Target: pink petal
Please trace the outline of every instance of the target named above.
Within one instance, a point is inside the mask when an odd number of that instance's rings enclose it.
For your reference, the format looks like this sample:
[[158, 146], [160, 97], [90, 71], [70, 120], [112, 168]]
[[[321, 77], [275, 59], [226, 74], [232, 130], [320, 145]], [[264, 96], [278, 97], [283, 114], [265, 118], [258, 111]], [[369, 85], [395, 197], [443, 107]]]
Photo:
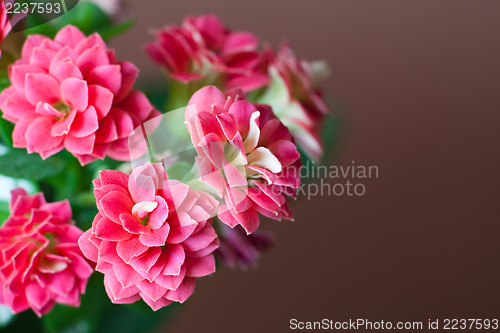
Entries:
[[60, 82], [62, 82], [68, 78], [74, 78], [78, 79], [83, 80], [83, 77], [78, 67], [73, 63], [68, 59], [69, 60], [62, 62], [58, 63], [51, 72], [52, 75]]
[[[291, 140], [292, 137], [287, 127], [283, 125], [279, 119], [272, 119], [266, 122], [265, 122], [261, 130], [259, 145], [263, 146], [267, 146], [272, 143], [281, 140]], [[262, 116], [262, 111], [261, 114]]]
[[66, 198], [66, 200], [50, 203], [45, 204], [43, 208], [43, 209], [51, 214], [53, 219], [56, 218], [60, 220], [61, 221], [67, 221], [71, 220], [72, 216], [72, 213], [70, 204], [68, 200]]
[[[66, 63], [72, 63], [74, 64], [78, 56], [77, 52], [72, 48], [67, 45], [65, 45], [61, 49], [59, 45], [58, 48], [57, 52], [53, 58], [52, 57], [51, 62], [49, 68], [49, 73], [52, 73], [54, 76], [54, 71], [55, 71], [59, 64]], [[81, 71], [77, 68], [80, 73], [81, 77]], [[61, 78], [64, 79], [68, 77], [66, 77]]]
[[116, 96], [116, 101], [119, 102], [130, 93], [137, 78], [139, 73], [139, 69], [135, 65], [130, 62], [125, 61], [120, 63], [122, 78], [122, 82], [121, 87], [119, 91]]
[[127, 138], [132, 132], [136, 126], [134, 126], [134, 122], [131, 114], [128, 113], [118, 108], [113, 108], [109, 114], [113, 117], [118, 135], [119, 138]]
[[131, 214], [127, 213], [124, 213], [120, 214], [120, 220], [121, 220], [123, 224], [123, 228], [130, 233], [138, 235], [139, 234], [146, 234], [150, 232], [150, 229], [146, 226], [141, 223], [137, 218]]
[[155, 282], [167, 289], [170, 290], [176, 290], [180, 285], [184, 279], [186, 275], [186, 265], [183, 265], [180, 270], [178, 274], [174, 275], [159, 275], [155, 280]]
[[185, 121], [189, 121], [196, 113], [205, 112], [211, 112], [213, 106], [223, 106], [225, 102], [225, 98], [222, 92], [214, 86], [208, 86], [199, 90], [193, 95], [189, 101], [188, 106], [194, 106], [194, 108], [190, 108], [186, 109], [185, 117]]
[[246, 138], [248, 134], [249, 130], [250, 123], [252, 116], [257, 110], [253, 104], [246, 101], [236, 101], [229, 108], [228, 112], [233, 115], [236, 122], [238, 128], [242, 136], [242, 137]]
[[240, 169], [239, 169], [231, 163], [225, 161], [223, 164], [224, 177], [225, 175], [228, 185], [231, 187], [248, 186], [248, 183], [245, 172], [244, 167], [240, 167]]
[[269, 83], [270, 79], [267, 75], [258, 73], [254, 73], [250, 75], [240, 75], [234, 76], [228, 80], [226, 85], [227, 89], [231, 89], [238, 88], [244, 92], [248, 93], [265, 86]]
[[145, 234], [141, 234], [139, 237], [139, 241], [143, 244], [147, 246], [153, 247], [158, 246], [164, 246], [165, 244], [170, 231], [170, 227], [169, 225], [165, 223], [161, 228], [157, 229], [151, 229], [149, 233]]
[[[100, 46], [97, 45], [84, 51], [78, 58], [75, 62], [84, 76], [88, 79], [89, 83], [98, 83], [93, 81], [91, 82], [92, 74], [96, 69], [99, 73], [103, 74], [104, 73], [98, 69], [110, 65], [109, 59], [106, 53]], [[121, 74], [120, 76], [120, 82], [121, 80]], [[111, 90], [115, 93], [117, 92]]]
[[71, 128], [71, 135], [75, 137], [80, 138], [86, 137], [96, 132], [99, 127], [97, 114], [95, 109], [93, 106], [89, 106], [85, 111], [77, 113], [74, 121]]
[[[164, 268], [162, 272], [163, 275], [170, 275], [177, 276], [181, 274], [182, 265], [184, 264], [185, 260], [185, 252], [183, 246], [176, 244], [167, 244], [164, 249], [164, 252], [167, 253], [167, 257]], [[174, 288], [168, 288], [171, 289], [176, 289]]]
[[22, 93], [16, 91], [14, 87], [11, 86], [2, 91], [0, 95], [0, 107], [3, 112], [3, 118], [4, 118], [12, 122], [23, 121], [29, 121], [35, 117], [36, 117], [35, 106], [30, 103]]
[[71, 260], [71, 267], [79, 279], [86, 280], [92, 275], [94, 271], [87, 261], [80, 255], [82, 254], [71, 254], [71, 253], [67, 255]]
[[247, 233], [248, 234], [252, 233], [253, 232], [258, 228], [259, 224], [259, 218], [257, 213], [252, 209], [248, 209], [247, 211], [240, 213], [235, 213], [234, 215], [238, 220]]
[[233, 228], [239, 224], [239, 222], [228, 209], [226, 204], [221, 204], [218, 209], [217, 213], [218, 217], [221, 221], [222, 222], [232, 228]]
[[65, 114], [61, 112], [56, 109], [51, 105], [49, 103], [45, 103], [39, 102], [36, 107], [36, 113], [43, 116], [56, 117], [61, 118], [65, 116]]
[[254, 50], [258, 47], [258, 39], [255, 35], [248, 32], [231, 32], [227, 37], [224, 42], [223, 48], [223, 52], [226, 53]]
[[21, 56], [26, 59], [30, 57], [33, 49], [34, 48], [41, 45], [42, 43], [46, 41], [51, 41], [48, 37], [40, 35], [29, 35], [24, 43]]
[[36, 105], [39, 101], [44, 102], [52, 104], [58, 101], [60, 97], [59, 92], [59, 84], [56, 79], [49, 75], [43, 74], [30, 74], [32, 73], [26, 75], [26, 86], [25, 90], [27, 99], [31, 104]]
[[150, 248], [146, 246], [139, 242], [138, 237], [133, 237], [128, 240], [119, 242], [118, 242], [116, 246], [116, 251], [118, 255], [125, 263], [129, 263], [132, 259], [143, 254]]
[[195, 286], [196, 283], [195, 278], [186, 277], [181, 284], [176, 290], [169, 290], [166, 295], [165, 297], [170, 300], [178, 302], [183, 303], [191, 296], [194, 290]]
[[123, 229], [123, 227], [106, 217], [102, 217], [97, 223], [94, 229], [95, 236], [103, 240], [116, 241], [116, 242], [129, 239], [132, 236], [127, 231]]
[[62, 29], [58, 32], [54, 39], [54, 41], [61, 43], [63, 45], [68, 45], [72, 48], [75, 48], [78, 43], [86, 38], [84, 34], [76, 27], [71, 25], [68, 25]]
[[119, 65], [104, 65], [99, 67], [91, 67], [93, 68], [87, 76], [87, 80], [90, 84], [94, 84], [99, 85], [111, 91], [115, 95], [117, 94], [120, 88], [122, 79], [121, 71]]
[[153, 266], [157, 261], [160, 256], [162, 251], [161, 248], [157, 247], [154, 247], [150, 248], [145, 252], [141, 255], [130, 260], [129, 264], [136, 270], [140, 270], [146, 272], [148, 272]]
[[164, 296], [167, 290], [165, 288], [154, 282], [150, 282], [146, 280], [144, 280], [137, 283], [137, 286], [141, 292], [141, 295], [145, 295], [148, 298], [154, 301], [157, 301]]
[[186, 276], [193, 277], [201, 277], [209, 275], [215, 272], [216, 268], [214, 255], [206, 255], [208, 256], [196, 258], [190, 257], [186, 258], [186, 263], [187, 269]]
[[115, 122], [114, 121], [111, 117], [103, 117], [99, 122], [99, 128], [97, 132], [96, 133], [96, 143], [107, 143], [114, 142], [118, 139], [118, 135]]
[[32, 51], [32, 53], [29, 59], [29, 63], [35, 65], [39, 66], [47, 70], [51, 67], [50, 66], [52, 59], [56, 56], [56, 52], [55, 51], [50, 49], [45, 46], [46, 42], [45, 42], [39, 47], [35, 47]]
[[133, 205], [133, 203], [129, 197], [122, 193], [117, 191], [115, 192], [111, 192], [104, 196], [99, 202], [102, 209], [102, 213], [103, 213], [114, 222], [120, 223], [120, 214], [127, 212], [131, 212]]
[[134, 202], [139, 203], [145, 201], [154, 201], [155, 197], [156, 191], [155, 185], [152, 177], [148, 175], [144, 174], [136, 174], [132, 173], [130, 177], [129, 176], [128, 186], [131, 196]]
[[197, 222], [191, 219], [191, 218], [187, 213], [183, 212], [179, 212], [175, 215], [169, 219], [170, 231], [168, 237], [167, 242], [171, 244], [177, 244], [182, 242], [192, 235], [197, 226]]
[[162, 197], [156, 195], [155, 200], [158, 204], [157, 208], [149, 215], [148, 227], [154, 230], [160, 228], [165, 222], [169, 214], [169, 211], [168, 206], [166, 202]]
[[150, 282], [155, 282], [162, 272], [164, 268], [166, 263], [167, 255], [163, 249], [162, 250], [160, 256], [154, 264], [149, 270], [150, 271], [146, 272], [142, 270], [138, 270], [138, 273], [145, 279]]
[[134, 118], [141, 122], [145, 121], [146, 119], [150, 118], [154, 108], [151, 104], [148, 99], [143, 93], [136, 90], [132, 90], [129, 95], [118, 104], [119, 108], [129, 112], [129, 114], [134, 115]]
[[149, 306], [150, 306], [153, 311], [156, 311], [160, 309], [173, 303], [173, 302], [168, 300], [164, 298], [161, 298], [155, 301], [154, 301], [146, 295], [141, 293], [142, 294], [140, 294], [145, 303]]
[[88, 105], [88, 90], [86, 81], [80, 79], [74, 78], [68, 78], [61, 83], [61, 96], [62, 100], [70, 104], [73, 108], [77, 110], [82, 111], [86, 109]]
[[45, 74], [45, 71], [39, 66], [34, 65], [30, 64], [13, 64], [9, 69], [9, 77], [14, 87], [19, 91], [24, 91], [25, 87], [25, 82], [27, 74], [34, 74], [38, 73]]
[[[118, 264], [113, 266], [113, 270], [117, 279], [120, 283], [122, 288], [128, 288], [135, 285], [140, 281], [144, 279], [141, 275], [128, 264]], [[129, 297], [132, 295], [128, 295], [125, 297]]]
[[35, 280], [31, 282], [26, 286], [26, 296], [28, 301], [33, 308], [37, 310], [41, 310], [47, 303], [50, 299], [50, 295], [48, 291], [44, 288]]
[[86, 137], [80, 138], [75, 137], [71, 135], [67, 136], [64, 141], [64, 145], [67, 150], [74, 154], [90, 154], [93, 150], [94, 145], [95, 141], [95, 133]]
[[109, 112], [112, 106], [114, 97], [111, 91], [99, 85], [92, 84], [88, 86], [89, 104], [94, 106], [97, 112], [98, 120], [104, 118]]
[[128, 177], [126, 174], [120, 171], [114, 170], [102, 170], [104, 171], [100, 171], [99, 175], [101, 182], [102, 185], [106, 185], [110, 184], [117, 185], [125, 189], [127, 189]]
[[197, 233], [193, 235], [187, 239], [182, 243], [186, 251], [196, 252], [210, 245], [217, 237], [215, 231], [212, 226], [207, 225], [207, 226]]
[[102, 273], [106, 273], [110, 267], [109, 265], [104, 265], [101, 263], [106, 262], [110, 264], [121, 264], [122, 262], [121, 258], [117, 254], [117, 249], [119, 244], [126, 242], [128, 242], [128, 240], [123, 241], [118, 243], [110, 241], [101, 240], [98, 249], [99, 251], [98, 256], [98, 260], [96, 268], [97, 271], [101, 271]]
[[25, 138], [27, 143], [27, 148], [29, 153], [34, 152], [40, 152], [49, 150], [53, 149], [57, 147], [62, 143], [63, 137], [54, 137], [46, 134], [51, 133], [51, 129], [54, 123], [52, 119], [41, 117], [36, 119], [28, 126], [25, 134]]
[[126, 288], [123, 288], [121, 283], [119, 282], [117, 278], [110, 274], [106, 274], [104, 277], [104, 283], [106, 291], [113, 303], [124, 304], [132, 303], [139, 299], [138, 295], [138, 290], [135, 286], [131, 286]]
[[56, 136], [63, 136], [67, 135], [70, 131], [70, 129], [76, 116], [77, 111], [73, 110], [72, 110], [63, 118], [55, 122], [51, 129], [51, 135], [55, 137]]

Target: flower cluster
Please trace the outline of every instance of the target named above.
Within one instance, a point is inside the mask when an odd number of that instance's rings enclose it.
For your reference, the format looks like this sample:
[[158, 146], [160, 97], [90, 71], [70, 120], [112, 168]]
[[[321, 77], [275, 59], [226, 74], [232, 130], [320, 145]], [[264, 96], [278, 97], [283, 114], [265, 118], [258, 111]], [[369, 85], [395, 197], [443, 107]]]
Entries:
[[271, 105], [276, 115], [289, 129], [304, 150], [315, 161], [320, 160], [324, 152], [321, 137], [322, 123], [329, 110], [321, 96], [319, 85], [324, 77], [328, 75], [328, 70], [326, 64], [319, 62], [312, 63], [306, 60], [297, 58], [289, 45], [283, 44], [276, 53], [270, 53], [269, 71], [271, 79], [271, 83], [260, 97], [259, 102]]
[[197, 91], [190, 100], [186, 110], [185, 119], [194, 146], [199, 154], [198, 163], [202, 181], [214, 187], [223, 199], [223, 203], [218, 207], [218, 215], [222, 222], [231, 227], [240, 225], [250, 234], [260, 225], [257, 212], [274, 219], [291, 219], [291, 213], [287, 205], [286, 195], [295, 195], [295, 189], [300, 188], [300, 157], [290, 132], [273, 113], [269, 106], [252, 104], [239, 95], [227, 97], [213, 85]]
[[188, 16], [180, 26], [168, 26], [155, 32], [156, 41], [146, 44], [146, 52], [156, 63], [166, 70], [172, 79], [185, 83], [196, 81], [212, 83], [219, 82], [225, 89], [238, 88], [248, 92], [262, 87], [268, 83], [268, 75], [263, 66], [264, 60], [263, 54], [257, 51], [259, 42], [256, 36], [248, 32], [237, 32], [231, 31], [214, 15], [202, 15], [198, 17]]
[[27, 148], [29, 153], [35, 152], [46, 158], [65, 148], [78, 158], [82, 165], [107, 156], [119, 160], [125, 161], [129, 159], [128, 138], [132, 131], [142, 123], [159, 114], [153, 107], [143, 93], [132, 89], [139, 71], [131, 62], [117, 62], [114, 52], [108, 49], [100, 36], [96, 33], [87, 38], [77, 27], [67, 26], [59, 32], [53, 40], [41, 35], [30, 35], [26, 41], [22, 50], [22, 58], [9, 67], [9, 75], [12, 85], [0, 93], [0, 107], [3, 112], [3, 117], [16, 125], [13, 133], [14, 147]]
[[[57, 302], [78, 307], [88, 279], [94, 270], [103, 274], [106, 293], [114, 304], [127, 304], [142, 300], [155, 311], [174, 302], [184, 303], [193, 293], [197, 278], [215, 273], [216, 260], [228, 266], [253, 267], [259, 255], [271, 246], [274, 237], [259, 229], [262, 217], [278, 220], [293, 220], [289, 204], [300, 185], [301, 158], [296, 142], [314, 159], [319, 160], [323, 152], [320, 136], [321, 124], [328, 112], [317, 84], [316, 65], [297, 58], [286, 44], [276, 52], [268, 48], [260, 49], [258, 39], [251, 33], [230, 31], [214, 14], [185, 18], [181, 26], [169, 26], [156, 32], [157, 40], [145, 46], [149, 56], [167, 71], [171, 79], [185, 84], [189, 93], [184, 114], [169, 118], [183, 138], [174, 137], [172, 141], [186, 146], [197, 155], [186, 167], [176, 155], [165, 158], [173, 165], [155, 164], [153, 148], [157, 142], [148, 138], [148, 131], [161, 131], [162, 118], [142, 92], [133, 89], [139, 71], [131, 62], [119, 62], [98, 33], [86, 37], [77, 27], [69, 25], [61, 29], [53, 39], [40, 35], [28, 35], [19, 59], [10, 65], [8, 73], [11, 85], [0, 93], [0, 106], [4, 119], [14, 123], [13, 146], [41, 155], [44, 159], [66, 149], [69, 153], [60, 158], [77, 158], [82, 165], [107, 157], [121, 161], [134, 161], [135, 168], [121, 168], [128, 173], [109, 169], [108, 159], [74, 176], [83, 183], [73, 192], [56, 190], [62, 182], [54, 177], [39, 185], [78, 202], [77, 217], [80, 209], [90, 209], [86, 194], [91, 195], [91, 178], [97, 212], [90, 228], [84, 233], [73, 224], [69, 200], [47, 204], [42, 194], [30, 196], [21, 188], [12, 192], [10, 217], [0, 228], [0, 304], [7, 304], [15, 313], [31, 308], [39, 316], [46, 314]], [[182, 168], [191, 179], [176, 176], [175, 167]], [[147, 152], [150, 161], [143, 164], [138, 156]], [[164, 134], [161, 140], [170, 141]]]
[[11, 214], [0, 229], [0, 303], [6, 304], [16, 313], [32, 308], [35, 313], [40, 316], [50, 311], [56, 302], [76, 307], [80, 305], [80, 294], [84, 293], [88, 279], [93, 272], [92, 268], [83, 256], [78, 244], [78, 239], [84, 233], [74, 225], [71, 220], [72, 212], [68, 200], [47, 204], [42, 193], [30, 196], [22, 189], [12, 190], [12, 197], [10, 205]]
[[156, 310], [173, 302], [184, 302], [193, 292], [196, 278], [215, 272], [215, 260], [212, 252], [218, 247], [218, 238], [211, 224], [211, 219], [218, 203], [206, 193], [194, 191], [181, 182], [167, 179], [167, 175], [160, 163], [152, 164], [148, 163], [134, 170], [130, 176], [118, 171], [102, 171], [99, 178], [94, 181], [97, 204], [99, 211], [90, 229], [80, 240], [80, 245], [87, 258], [97, 263], [96, 269], [105, 275], [104, 283], [109, 297], [115, 304], [132, 303], [142, 298], [152, 309]]
[[[215, 15], [202, 15], [198, 17], [187, 17], [181, 26], [169, 26], [156, 32], [156, 41], [147, 44], [146, 49], [149, 56], [168, 73], [171, 79], [184, 83], [199, 80], [203, 85], [212, 84], [226, 91], [236, 88], [256, 96], [255, 102], [272, 105], [276, 115], [288, 127], [303, 149], [312, 159], [318, 161], [323, 154], [322, 140], [320, 135], [323, 121], [329, 111], [321, 96], [319, 85], [321, 78], [328, 76], [328, 67], [322, 62], [312, 63], [304, 59], [297, 59], [290, 47], [284, 43], [276, 52], [268, 45], [263, 50], [259, 50], [259, 41], [253, 34], [246, 32], [235, 32], [224, 26]], [[200, 86], [194, 85], [195, 90]]]

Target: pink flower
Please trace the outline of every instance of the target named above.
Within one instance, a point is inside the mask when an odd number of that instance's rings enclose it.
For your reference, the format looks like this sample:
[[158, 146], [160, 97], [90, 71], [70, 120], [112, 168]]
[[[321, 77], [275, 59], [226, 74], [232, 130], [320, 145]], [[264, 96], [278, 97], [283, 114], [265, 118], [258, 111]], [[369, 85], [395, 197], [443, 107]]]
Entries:
[[255, 231], [259, 224], [258, 212], [273, 219], [292, 219], [291, 213], [287, 205], [287, 195], [294, 196], [296, 188], [300, 187], [300, 157], [290, 132], [274, 115], [272, 109], [266, 105], [253, 104], [238, 96], [226, 98], [215, 86], [209, 86], [201, 89], [192, 96], [185, 113], [186, 124], [193, 143], [199, 155], [198, 162], [202, 181], [216, 189], [223, 202], [218, 209], [218, 217], [231, 228], [241, 224], [248, 234]]
[[72, 213], [68, 200], [52, 203], [46, 203], [44, 197], [41, 193], [30, 196], [22, 189], [18, 188], [12, 191], [12, 199], [10, 203], [11, 216], [7, 219], [0, 229], [0, 303], [9, 306], [12, 311], [16, 313], [26, 310], [31, 307], [38, 316], [45, 314], [51, 310], [55, 303], [78, 307], [80, 303], [80, 294], [84, 293], [88, 279], [94, 271], [82, 255], [77, 242], [83, 232], [71, 223]]
[[16, 124], [13, 134], [14, 147], [27, 148], [29, 153], [37, 152], [45, 159], [65, 148], [78, 158], [83, 165], [106, 156], [123, 161], [129, 159], [128, 137], [131, 132], [142, 123], [159, 114], [152, 106], [143, 93], [132, 89], [139, 70], [130, 62], [116, 62], [114, 51], [108, 50], [98, 33], [87, 37], [75, 27], [67, 26], [59, 31], [54, 40], [40, 35], [30, 35], [23, 46], [22, 58], [9, 67], [9, 75], [12, 85], [0, 94], [0, 107], [4, 113], [2, 117]]
[[181, 182], [167, 179], [167, 175], [160, 163], [152, 164], [148, 163], [135, 169], [130, 176], [118, 171], [109, 170], [100, 172], [100, 178], [94, 181], [97, 204], [99, 211], [90, 230], [80, 238], [80, 246], [86, 257], [97, 263], [96, 270], [103, 273], [106, 290], [113, 303], [132, 303], [142, 298], [154, 311], [173, 302], [184, 302], [193, 292], [195, 285], [195, 278], [208, 275], [215, 271], [215, 260], [212, 252], [218, 247], [218, 238], [211, 224], [211, 217], [215, 212], [217, 201], [206, 193], [194, 191]]
[[268, 68], [271, 82], [264, 93], [257, 100], [272, 106], [276, 115], [291, 131], [298, 143], [311, 158], [318, 161], [323, 154], [323, 146], [321, 137], [322, 123], [329, 110], [322, 98], [318, 86], [318, 78], [328, 77], [328, 69], [326, 65], [320, 62], [312, 63], [302, 59], [297, 59], [290, 47], [286, 44], [281, 46], [275, 55], [269, 49], [270, 64]]
[[221, 223], [222, 224], [218, 224], [218, 233], [220, 241], [220, 246], [215, 252], [215, 256], [217, 261], [232, 268], [240, 267], [243, 269], [247, 269], [251, 267], [255, 267], [259, 258], [261, 253], [268, 250], [272, 247], [274, 238], [272, 233], [258, 230], [248, 235], [246, 233], [243, 228], [238, 226], [233, 229]]
[[202, 15], [197, 17], [187, 17], [180, 27], [176, 26], [169, 26], [155, 32], [157, 40], [146, 45], [146, 52], [158, 65], [164, 68], [173, 80], [185, 83], [202, 80], [204, 84], [218, 84], [228, 89], [237, 87], [245, 91], [253, 90], [264, 86], [269, 81], [263, 63], [263, 57], [258, 51], [259, 42], [256, 36], [247, 32], [235, 32], [230, 30], [214, 15]]

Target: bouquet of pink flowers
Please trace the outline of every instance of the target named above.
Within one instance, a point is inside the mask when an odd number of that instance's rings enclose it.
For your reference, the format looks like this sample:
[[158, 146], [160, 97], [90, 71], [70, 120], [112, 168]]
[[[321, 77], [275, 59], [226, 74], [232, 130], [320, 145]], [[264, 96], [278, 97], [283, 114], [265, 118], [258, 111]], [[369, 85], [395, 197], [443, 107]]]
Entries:
[[[92, 2], [82, 2], [49, 23], [37, 11], [10, 15], [13, 2], [0, 2], [0, 39], [4, 39], [16, 22], [20, 32], [7, 37], [17, 38], [23, 48], [2, 56], [0, 107], [2, 113], [1, 132], [0, 180], [12, 188], [11, 197], [1, 206], [4, 217], [0, 230], [0, 324], [7, 330], [21, 330], [53, 332], [99, 332], [118, 320], [125, 322], [123, 332], [142, 331], [164, 319], [175, 303], [183, 303], [192, 295], [197, 279], [216, 273], [216, 264], [247, 268], [254, 265], [260, 253], [271, 246], [274, 237], [260, 228], [261, 219], [293, 220], [289, 204], [301, 185], [301, 167], [304, 160], [320, 162], [325, 151], [321, 133], [330, 111], [323, 100], [319, 83], [328, 74], [325, 64], [297, 58], [288, 43], [275, 50], [249, 32], [231, 30], [214, 15], [189, 16], [179, 25], [169, 25], [154, 32], [154, 39], [146, 44], [145, 52], [166, 74], [168, 82], [155, 93], [133, 88], [140, 70], [107, 46], [106, 40], [127, 30], [131, 22], [115, 23], [116, 19]], [[5, 309], [26, 319], [22, 321], [6, 314]], [[42, 321], [30, 316], [30, 308]]]

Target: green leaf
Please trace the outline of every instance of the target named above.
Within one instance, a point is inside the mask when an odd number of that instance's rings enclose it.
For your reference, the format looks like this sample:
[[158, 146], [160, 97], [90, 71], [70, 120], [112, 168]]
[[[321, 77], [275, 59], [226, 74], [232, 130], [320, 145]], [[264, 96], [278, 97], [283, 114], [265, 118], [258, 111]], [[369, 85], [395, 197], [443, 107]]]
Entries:
[[42, 34], [47, 36], [53, 38], [58, 31], [68, 24], [74, 25], [87, 35], [91, 34], [112, 25], [110, 18], [98, 6], [93, 3], [80, 1], [77, 6], [63, 15], [51, 21], [44, 23], [44, 18], [34, 14], [29, 15], [28, 20], [28, 26], [33, 26], [33, 28], [26, 29], [25, 32], [27, 35], [32, 34]]
[[[308, 156], [299, 145], [298, 148], [303, 166], [302, 175], [309, 175], [314, 174], [313, 169], [319, 165], [329, 165], [333, 162], [337, 155], [340, 147], [342, 132], [342, 126], [343, 120], [342, 115], [337, 109], [335, 114], [331, 114], [326, 117], [323, 124], [322, 136], [324, 148], [324, 153], [320, 162], [316, 163]], [[314, 179], [303, 177], [302, 180], [303, 183], [309, 183], [314, 181]]]
[[60, 174], [64, 169], [65, 165], [65, 161], [56, 156], [44, 160], [37, 154], [28, 154], [24, 149], [13, 149], [8, 151], [5, 155], [0, 156], [0, 174], [2, 174], [9, 177], [21, 179], [29, 179], [34, 181], [38, 181], [46, 178]]
[[270, 71], [271, 82], [270, 83], [265, 90], [256, 97], [256, 102], [263, 104], [268, 104], [272, 106], [275, 113], [278, 117], [283, 113], [289, 104], [290, 97], [289, 92], [287, 85], [285, 81], [275, 68], [271, 68]]
[[[10, 215], [9, 203], [8, 202], [0, 201], [0, 227]], [[2, 321], [0, 318], [0, 328], [2, 325], [1, 323]], [[2, 312], [1, 314], [0, 312], [0, 317], [2, 317]], [[1, 312], [1, 308], [0, 311]]]
[[124, 22], [114, 26], [113, 25], [106, 27], [103, 28], [98, 31], [104, 40], [108, 40], [115, 37], [125, 33], [126, 32], [135, 24], [135, 20], [133, 19], [129, 19]]
[[336, 107], [336, 113], [328, 115], [324, 121], [322, 136], [324, 147], [324, 154], [321, 161], [323, 165], [327, 165], [332, 162], [339, 150], [341, 141], [342, 133], [342, 125], [343, 121], [342, 114]]
[[0, 138], [3, 144], [6, 146], [12, 147], [13, 142], [12, 141], [12, 133], [14, 129], [14, 124], [13, 124], [2, 118], [0, 118]]
[[96, 333], [107, 333], [112, 332], [129, 333], [148, 332], [161, 324], [164, 327], [174, 316], [181, 305], [174, 303], [155, 312], [142, 301], [139, 301], [129, 305], [115, 306], [109, 307], [102, 320]]
[[180, 161], [167, 168], [167, 172], [169, 179], [172, 179], [183, 180], [186, 175], [190, 172], [193, 166], [193, 165], [185, 161]]

